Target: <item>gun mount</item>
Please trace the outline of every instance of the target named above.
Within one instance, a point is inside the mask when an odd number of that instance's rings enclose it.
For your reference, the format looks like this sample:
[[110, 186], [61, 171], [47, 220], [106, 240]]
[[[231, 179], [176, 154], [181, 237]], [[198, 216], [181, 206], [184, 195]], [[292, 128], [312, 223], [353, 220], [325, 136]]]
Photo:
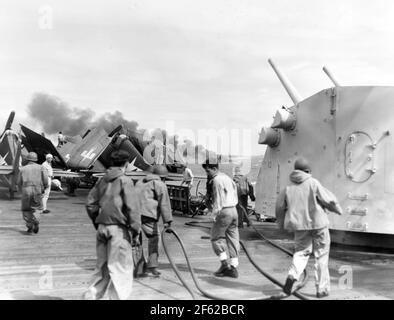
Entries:
[[293, 168], [295, 159], [302, 155], [311, 162], [313, 175], [334, 192], [345, 212], [342, 216], [329, 214], [330, 228], [333, 242], [365, 246], [394, 247], [394, 141], [391, 133], [394, 129], [394, 112], [391, 106], [391, 100], [394, 104], [394, 87], [384, 86], [340, 86], [327, 68], [323, 68], [335, 86], [321, 91], [305, 99], [301, 98], [270, 58], [269, 62], [295, 104], [291, 108], [277, 110], [271, 127], [262, 129], [258, 142], [267, 146], [256, 184], [256, 213], [274, 217], [277, 194], [289, 183], [289, 175]]

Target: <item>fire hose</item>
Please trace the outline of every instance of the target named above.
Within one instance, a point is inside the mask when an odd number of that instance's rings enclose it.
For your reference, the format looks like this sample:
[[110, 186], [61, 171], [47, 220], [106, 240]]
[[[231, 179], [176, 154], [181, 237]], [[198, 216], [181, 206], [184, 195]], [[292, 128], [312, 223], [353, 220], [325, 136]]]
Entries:
[[[186, 252], [183, 242], [177, 233], [171, 228], [166, 228], [161, 231], [161, 236], [163, 247], [171, 266], [179, 279], [184, 286], [191, 295], [193, 299], [197, 299], [191, 287], [187, 283], [177, 267], [170, 254], [168, 248], [164, 235], [164, 233], [172, 233], [179, 243], [186, 260], [193, 282], [202, 295], [214, 300], [231, 300], [227, 298], [214, 295], [206, 291], [201, 287], [195, 274], [189, 258]], [[254, 260], [242, 240], [240, 244], [245, 252], [247, 257], [253, 266], [264, 276], [273, 283], [283, 289], [285, 285], [260, 267], [258, 265]], [[308, 278], [307, 271], [304, 269], [303, 278], [300, 284], [292, 291], [292, 295], [302, 300], [309, 300], [309, 298], [298, 292], [302, 288], [305, 286]], [[255, 232], [265, 241], [276, 248], [289, 255], [292, 256], [292, 252], [268, 239], [262, 234], [252, 225]], [[248, 300], [267, 300], [288, 298], [288, 295], [274, 295], [274, 296], [254, 298]], [[210, 229], [211, 228], [192, 221], [184, 224], [189, 226], [206, 228]]]

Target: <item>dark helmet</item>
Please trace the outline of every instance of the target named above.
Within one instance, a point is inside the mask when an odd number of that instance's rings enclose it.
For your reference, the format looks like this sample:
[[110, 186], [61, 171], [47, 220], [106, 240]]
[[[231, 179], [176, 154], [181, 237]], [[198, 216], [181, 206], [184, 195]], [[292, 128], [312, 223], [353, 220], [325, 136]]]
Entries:
[[213, 159], [212, 161], [209, 159], [207, 159], [202, 165], [203, 169], [208, 169], [206, 168], [210, 169], [214, 168], [219, 169], [219, 164], [217, 160], [218, 159]]
[[110, 156], [111, 159], [113, 164], [116, 166], [120, 166], [124, 165], [128, 161], [130, 157], [129, 153], [123, 150], [117, 150], [113, 152], [112, 152]]
[[305, 158], [299, 157], [301, 158], [296, 159], [295, 163], [294, 164], [294, 168], [295, 170], [299, 170], [303, 171], [307, 173], [309, 173], [311, 172], [311, 168], [308, 162]]
[[166, 177], [168, 176], [168, 172], [167, 168], [163, 165], [154, 165], [151, 170], [153, 174], [159, 175], [161, 177]]
[[38, 158], [37, 153], [33, 152], [29, 152], [26, 158], [27, 161], [31, 161], [36, 162], [38, 161]]

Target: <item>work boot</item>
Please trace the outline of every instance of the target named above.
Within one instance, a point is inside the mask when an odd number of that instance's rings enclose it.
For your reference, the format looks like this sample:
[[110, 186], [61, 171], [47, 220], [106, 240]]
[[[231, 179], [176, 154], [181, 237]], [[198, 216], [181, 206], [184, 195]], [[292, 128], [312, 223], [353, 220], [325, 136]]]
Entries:
[[292, 277], [294, 276], [289, 275], [286, 280], [285, 287], [284, 285], [283, 292], [286, 293], [288, 295], [290, 295], [292, 291], [292, 288], [294, 284], [297, 280]]
[[142, 273], [140, 273], [134, 276], [136, 278], [145, 278], [149, 276], [148, 272], [146, 271]]
[[226, 260], [222, 260], [224, 261], [221, 261], [221, 265], [219, 269], [213, 274], [218, 277], [222, 277], [224, 276], [224, 272], [229, 269], [230, 269], [230, 267]]
[[158, 271], [157, 267], [150, 267], [152, 268], [147, 268], [147, 273], [151, 273], [153, 276], [158, 277], [162, 274]]
[[237, 270], [234, 266], [230, 266], [230, 268], [225, 270], [224, 269], [223, 276], [234, 278], [238, 278], [239, 275]]
[[28, 228], [27, 226], [27, 231], [26, 232], [30, 234], [33, 232], [33, 226], [29, 226]]
[[323, 298], [329, 296], [329, 292], [326, 290], [325, 290], [321, 292], [317, 292], [316, 295], [317, 298]]
[[39, 231], [39, 224], [37, 223], [36, 224], [35, 223], [33, 227], [33, 231], [36, 235]]

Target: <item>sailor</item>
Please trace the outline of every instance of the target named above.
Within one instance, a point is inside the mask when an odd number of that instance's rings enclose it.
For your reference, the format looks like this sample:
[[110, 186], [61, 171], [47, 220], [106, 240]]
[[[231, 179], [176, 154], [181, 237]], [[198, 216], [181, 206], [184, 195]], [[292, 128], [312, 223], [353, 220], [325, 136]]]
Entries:
[[136, 187], [138, 191], [140, 202], [141, 217], [142, 229], [145, 235], [148, 239], [148, 252], [149, 256], [147, 266], [147, 273], [150, 273], [157, 278], [161, 274], [158, 270], [158, 258], [159, 232], [158, 223], [161, 215], [164, 224], [164, 228], [169, 228], [173, 219], [169, 193], [166, 185], [163, 180], [168, 174], [167, 169], [162, 165], [154, 165], [152, 168], [152, 173], [137, 182]]
[[123, 300], [128, 298], [132, 292], [133, 272], [133, 264], [131, 239], [129, 231], [131, 231], [133, 240], [138, 238], [140, 231], [140, 220], [138, 196], [131, 179], [127, 178], [124, 173], [128, 164], [129, 154], [121, 149], [111, 154], [112, 167], [109, 168], [103, 178], [99, 180], [90, 192], [87, 199], [86, 209], [97, 231], [96, 240], [96, 245], [97, 259], [95, 271], [92, 277], [91, 284], [84, 296], [85, 299], [100, 299], [107, 294], [109, 299], [114, 300]]
[[[214, 219], [214, 223], [211, 230], [211, 240], [213, 249], [215, 253], [219, 258], [222, 266], [213, 274], [218, 277], [222, 277], [226, 276], [235, 278], [239, 277], [237, 269], [239, 262], [239, 252], [240, 248], [238, 226], [238, 217], [236, 207], [238, 202], [236, 185], [232, 179], [223, 173], [219, 171], [219, 163], [210, 163], [208, 159], [202, 166], [206, 172], [208, 180], [210, 180], [212, 191], [212, 212]], [[229, 252], [229, 257], [226, 253]]]
[[22, 194], [21, 208], [24, 220], [25, 220], [28, 233], [38, 233], [39, 229], [40, 213], [43, 209], [42, 204], [42, 194], [48, 186], [48, 179], [47, 174], [43, 167], [35, 162], [38, 160], [36, 152], [29, 152], [26, 158], [27, 164], [21, 168], [18, 178], [18, 184]]
[[58, 147], [61, 146], [66, 143], [65, 138], [65, 136], [61, 133], [63, 132], [59, 131], [58, 136]]
[[206, 183], [206, 190], [205, 201], [208, 211], [211, 212], [213, 207], [213, 194], [212, 181], [212, 177], [211, 179], [208, 175]]
[[238, 200], [237, 208], [238, 216], [238, 227], [243, 229], [243, 222], [246, 221], [248, 227], [250, 226], [250, 222], [249, 218], [247, 214], [248, 204], [248, 197], [250, 197], [251, 201], [255, 201], [253, 186], [248, 179], [248, 176], [242, 175], [240, 167], [236, 166], [234, 170], [234, 175], [233, 179], [236, 184], [237, 188]]
[[76, 197], [75, 190], [79, 187], [80, 183], [80, 178], [76, 177], [66, 177], [65, 180], [65, 184], [66, 182], [67, 189], [65, 193], [67, 196]]
[[187, 163], [185, 163], [183, 173], [183, 179], [181, 183], [181, 185], [186, 184], [187, 187], [188, 185], [189, 190], [192, 188], [194, 176], [192, 170], [189, 168]]
[[291, 294], [294, 282], [298, 281], [306, 266], [309, 258], [313, 251], [315, 259], [315, 274], [316, 296], [320, 298], [328, 296], [330, 289], [330, 278], [328, 266], [330, 243], [330, 237], [328, 227], [329, 223], [326, 209], [341, 215], [342, 210], [335, 196], [328, 190], [322, 186], [318, 180], [312, 177], [311, 172], [311, 167], [305, 158], [299, 158], [295, 161], [294, 170], [290, 175], [290, 180], [292, 184], [288, 186], [279, 194], [276, 205], [276, 215], [279, 226], [289, 231], [294, 232], [295, 251], [283, 292], [287, 295]]
[[53, 177], [53, 173], [52, 164], [53, 158], [52, 154], [48, 154], [46, 155], [46, 159], [42, 164], [42, 166], [46, 172], [48, 177], [48, 186], [45, 190], [42, 198], [43, 208], [43, 213], [46, 214], [50, 212], [51, 211], [47, 209], [47, 203], [51, 189], [51, 185]]

